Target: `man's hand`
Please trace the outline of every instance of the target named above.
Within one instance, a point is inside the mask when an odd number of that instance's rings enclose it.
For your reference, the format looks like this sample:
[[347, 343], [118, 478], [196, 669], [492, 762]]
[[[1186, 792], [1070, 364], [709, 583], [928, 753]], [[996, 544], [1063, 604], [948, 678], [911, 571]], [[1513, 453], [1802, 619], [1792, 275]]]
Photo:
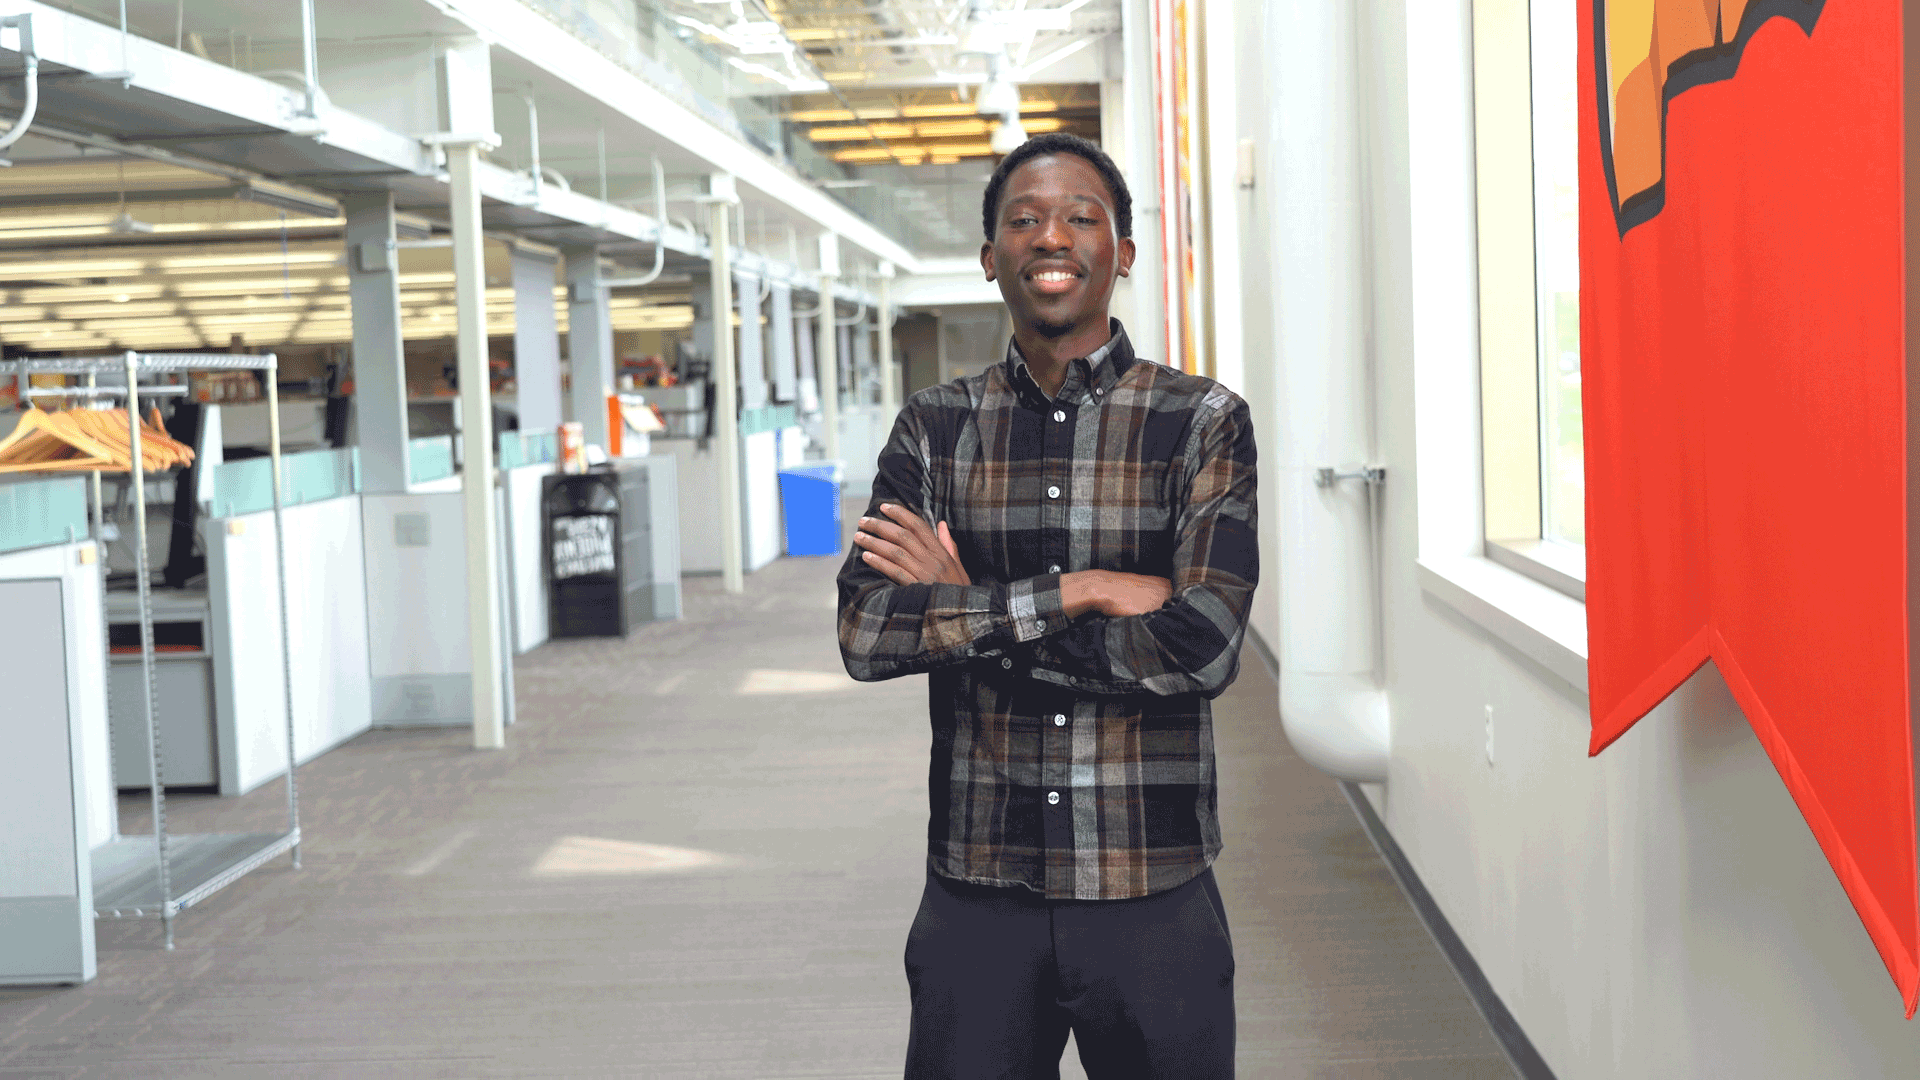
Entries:
[[940, 521], [937, 531], [909, 509], [896, 504], [882, 504], [880, 509], [884, 517], [861, 517], [853, 542], [862, 548], [862, 560], [897, 584], [945, 584], [972, 585], [971, 580], [961, 563], [947, 523]]
[[1171, 597], [1172, 582], [1165, 578], [1109, 571], [1094, 570], [1064, 574], [1061, 579], [1062, 604], [1068, 616], [1075, 619], [1091, 610], [1111, 618], [1147, 614], [1164, 606]]

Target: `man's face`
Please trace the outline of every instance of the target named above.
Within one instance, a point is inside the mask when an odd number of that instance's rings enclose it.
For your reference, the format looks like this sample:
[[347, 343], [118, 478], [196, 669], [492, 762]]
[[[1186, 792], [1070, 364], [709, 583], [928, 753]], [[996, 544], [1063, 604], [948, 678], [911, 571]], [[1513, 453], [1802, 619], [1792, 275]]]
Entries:
[[1129, 269], [1136, 253], [1132, 239], [1118, 237], [1111, 192], [1094, 165], [1074, 153], [1039, 156], [1020, 165], [1008, 178], [998, 207], [994, 240], [982, 246], [982, 264], [988, 280], [997, 281], [1017, 326], [1030, 327], [1046, 337], [1060, 337], [1097, 319], [1104, 326], [1113, 285]]

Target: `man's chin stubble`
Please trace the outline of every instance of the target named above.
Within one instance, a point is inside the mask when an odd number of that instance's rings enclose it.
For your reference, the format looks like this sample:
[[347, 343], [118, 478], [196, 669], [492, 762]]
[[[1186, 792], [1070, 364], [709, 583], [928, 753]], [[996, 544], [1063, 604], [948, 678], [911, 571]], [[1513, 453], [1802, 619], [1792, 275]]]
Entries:
[[1050, 339], [1057, 339], [1066, 335], [1074, 330], [1076, 324], [1069, 322], [1051, 322], [1043, 320], [1035, 320], [1031, 325], [1031, 329], [1039, 336]]

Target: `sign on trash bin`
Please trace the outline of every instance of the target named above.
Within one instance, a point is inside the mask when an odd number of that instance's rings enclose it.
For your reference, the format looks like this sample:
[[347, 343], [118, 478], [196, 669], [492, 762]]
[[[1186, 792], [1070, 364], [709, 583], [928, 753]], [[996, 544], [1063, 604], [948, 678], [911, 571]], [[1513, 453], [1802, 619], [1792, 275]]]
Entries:
[[550, 631], [552, 637], [624, 636], [629, 626], [625, 604], [622, 513], [618, 475], [610, 470], [573, 475], [551, 475], [544, 479], [542, 502], [545, 522]]

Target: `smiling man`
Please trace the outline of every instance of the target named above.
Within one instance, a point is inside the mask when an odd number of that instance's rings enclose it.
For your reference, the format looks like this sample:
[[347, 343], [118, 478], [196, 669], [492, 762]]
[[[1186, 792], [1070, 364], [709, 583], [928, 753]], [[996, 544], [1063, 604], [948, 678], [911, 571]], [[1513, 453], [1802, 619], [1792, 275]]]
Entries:
[[1015, 327], [1004, 361], [980, 375], [914, 394], [881, 455], [871, 503], [839, 579], [839, 638], [848, 672], [863, 682], [928, 672], [932, 747], [927, 882], [905, 952], [913, 1009], [905, 1075], [920, 1078], [1054, 1077], [1070, 1030], [1090, 1078], [1230, 1077], [1234, 1070], [1233, 960], [1225, 913], [1210, 867], [1220, 849], [1210, 703], [1234, 679], [1257, 569], [1254, 441], [1246, 404], [1216, 383], [1138, 358], [1108, 307], [1116, 282], [1134, 262], [1129, 191], [1109, 157], [1088, 141], [1059, 133], [1029, 140], [1001, 163], [984, 194], [982, 268], [999, 286]]

